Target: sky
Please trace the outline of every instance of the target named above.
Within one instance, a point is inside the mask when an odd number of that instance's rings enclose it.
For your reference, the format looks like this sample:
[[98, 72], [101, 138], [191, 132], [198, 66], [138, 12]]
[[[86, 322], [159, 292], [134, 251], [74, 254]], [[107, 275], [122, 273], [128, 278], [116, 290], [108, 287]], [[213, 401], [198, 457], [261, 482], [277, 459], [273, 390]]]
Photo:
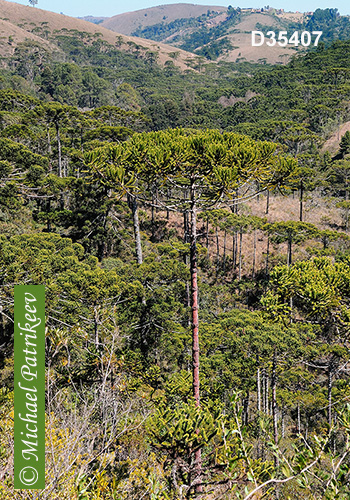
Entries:
[[[196, 0], [182, 0], [182, 2], [177, 2], [173, 0], [130, 0], [126, 1], [114, 0], [82, 0], [38, 0], [37, 8], [65, 14], [74, 17], [82, 17], [88, 15], [110, 17], [114, 15], [160, 5], [164, 4], [179, 3], [196, 3], [202, 5], [212, 5], [240, 7], [264, 7], [266, 4], [276, 8], [282, 8], [287, 11], [298, 11], [302, 12], [313, 11], [319, 8], [337, 8], [341, 15], [350, 15], [350, 2], [347, 0], [338, 0], [335, 5], [332, 0], [274, 0], [271, 4], [266, 0], [247, 0], [240, 0], [240, 4], [234, 3], [238, 0], [220, 0], [216, 1]], [[27, 0], [17, 0], [17, 3], [25, 5], [29, 4]]]

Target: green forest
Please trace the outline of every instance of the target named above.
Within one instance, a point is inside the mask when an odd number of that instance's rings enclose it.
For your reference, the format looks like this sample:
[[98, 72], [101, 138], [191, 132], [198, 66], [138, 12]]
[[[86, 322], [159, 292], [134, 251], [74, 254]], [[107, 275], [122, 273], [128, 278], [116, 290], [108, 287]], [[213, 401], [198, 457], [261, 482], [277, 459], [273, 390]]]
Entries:
[[[97, 500], [231, 500], [345, 500], [350, 498], [350, 127], [344, 127], [350, 120], [350, 41], [340, 39], [278, 66], [210, 62], [198, 56], [191, 70], [181, 71], [174, 63], [159, 64], [157, 52], [144, 52], [132, 41], [127, 52], [103, 41], [101, 37], [72, 29], [55, 32], [56, 53], [33, 41], [20, 42], [10, 57], [1, 61], [0, 78], [0, 499]], [[46, 285], [46, 486], [44, 490], [15, 490], [13, 481], [14, 355], [14, 284]], [[326, 147], [332, 136], [336, 146]]]

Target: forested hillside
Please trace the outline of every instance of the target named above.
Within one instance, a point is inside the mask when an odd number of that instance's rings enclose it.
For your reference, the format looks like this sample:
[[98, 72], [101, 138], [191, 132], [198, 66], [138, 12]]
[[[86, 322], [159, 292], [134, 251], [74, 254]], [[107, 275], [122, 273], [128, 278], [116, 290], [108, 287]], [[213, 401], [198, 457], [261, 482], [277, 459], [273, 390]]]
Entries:
[[[220, 63], [205, 64], [195, 57], [184, 72], [170, 62], [159, 66], [156, 54], [145, 56], [135, 44], [128, 53], [79, 31], [66, 33], [61, 29], [55, 36], [60, 55], [31, 39], [18, 43], [11, 54], [4, 55], [0, 75], [0, 382], [0, 499], [98, 500], [263, 499], [346, 500], [350, 494], [350, 399], [349, 376], [350, 276], [350, 131], [340, 134], [331, 153], [324, 143], [350, 120], [350, 42], [339, 40], [281, 66]], [[43, 284], [46, 291], [46, 488], [40, 492], [13, 489], [14, 284]]]

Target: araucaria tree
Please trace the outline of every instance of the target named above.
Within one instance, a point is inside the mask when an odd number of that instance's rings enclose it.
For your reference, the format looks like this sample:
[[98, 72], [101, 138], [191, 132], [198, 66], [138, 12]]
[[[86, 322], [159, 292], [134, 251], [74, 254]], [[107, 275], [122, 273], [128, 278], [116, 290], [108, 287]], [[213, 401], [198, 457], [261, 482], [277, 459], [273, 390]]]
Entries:
[[[199, 345], [199, 315], [197, 269], [197, 212], [223, 206], [231, 206], [235, 203], [252, 198], [257, 195], [256, 184], [261, 191], [278, 187], [290, 176], [296, 165], [295, 159], [284, 157], [278, 153], [276, 144], [264, 141], [257, 142], [247, 137], [232, 133], [221, 133], [217, 130], [198, 131], [183, 129], [175, 129], [150, 133], [136, 134], [127, 142], [101, 150], [93, 152], [88, 159], [92, 167], [102, 178], [111, 180], [111, 171], [118, 171], [120, 187], [123, 183], [123, 190], [129, 185], [132, 196], [137, 196], [140, 201], [149, 206], [155, 201], [151, 196], [153, 186], [156, 185], [158, 194], [156, 202], [158, 207], [187, 214], [189, 222], [188, 227], [190, 247], [190, 286], [191, 302], [193, 395], [196, 406], [200, 408]], [[197, 492], [201, 491], [201, 449], [195, 452], [194, 470], [191, 483]], [[234, 196], [239, 192], [239, 200]], [[128, 182], [132, 178], [132, 187]]]

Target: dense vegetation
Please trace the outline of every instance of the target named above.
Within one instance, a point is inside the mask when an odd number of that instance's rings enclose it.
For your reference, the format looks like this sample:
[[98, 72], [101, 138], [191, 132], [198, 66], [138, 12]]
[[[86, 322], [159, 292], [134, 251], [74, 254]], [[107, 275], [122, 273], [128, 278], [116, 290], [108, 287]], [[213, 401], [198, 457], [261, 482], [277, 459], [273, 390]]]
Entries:
[[141, 38], [151, 39], [158, 41], [162, 41], [166, 39], [175, 33], [179, 30], [179, 28], [183, 29], [195, 27], [201, 29], [204, 23], [208, 20], [216, 17], [217, 13], [213, 11], [208, 10], [207, 13], [197, 17], [198, 18], [182, 18], [166, 23], [166, 16], [164, 16], [163, 22], [157, 24], [144, 27], [140, 27], [132, 33], [133, 36], [137, 36]]
[[[56, 34], [58, 42], [66, 54], [66, 62], [56, 61], [54, 56], [41, 47], [29, 42], [20, 44], [9, 62], [11, 73], [2, 71], [1, 88], [13, 88], [43, 99], [53, 99], [65, 104], [82, 107], [94, 107], [104, 105], [116, 105], [128, 110], [141, 110], [151, 121], [150, 126], [152, 130], [168, 127], [206, 127], [242, 131], [242, 123], [247, 123], [246, 130], [253, 128], [256, 135], [262, 126], [264, 135], [272, 124], [268, 133], [272, 139], [280, 135], [278, 130], [273, 128], [273, 122], [279, 122], [278, 127], [301, 127], [309, 134], [315, 132], [325, 138], [335, 124], [347, 120], [349, 92], [349, 42], [335, 42], [326, 52], [322, 46], [305, 57], [297, 57], [287, 66], [270, 68], [262, 71], [252, 66], [223, 64], [203, 66], [199, 57], [195, 70], [184, 74], [169, 63], [163, 71], [156, 63], [157, 53], [142, 54], [138, 46], [131, 45], [130, 52], [126, 53], [115, 47], [110, 46], [98, 38], [92, 41], [83, 33]], [[250, 71], [248, 78], [243, 72]]]
[[[349, 41], [340, 41], [292, 61], [288, 66], [269, 68], [222, 65], [197, 66], [197, 71], [182, 73], [170, 64], [160, 69], [153, 54], [144, 55], [133, 45], [128, 54], [81, 33], [58, 33], [56, 39], [67, 58], [63, 61], [29, 41], [19, 46], [0, 77], [0, 303], [1, 307], [0, 396], [0, 496], [4, 499], [137, 499], [164, 500], [190, 498], [348, 499], [350, 470], [349, 344], [350, 256], [349, 250], [350, 132], [345, 133], [334, 155], [320, 149], [324, 141], [340, 124], [350, 119]], [[13, 489], [13, 286], [26, 283], [46, 284], [47, 348], [47, 487], [39, 494]]]

